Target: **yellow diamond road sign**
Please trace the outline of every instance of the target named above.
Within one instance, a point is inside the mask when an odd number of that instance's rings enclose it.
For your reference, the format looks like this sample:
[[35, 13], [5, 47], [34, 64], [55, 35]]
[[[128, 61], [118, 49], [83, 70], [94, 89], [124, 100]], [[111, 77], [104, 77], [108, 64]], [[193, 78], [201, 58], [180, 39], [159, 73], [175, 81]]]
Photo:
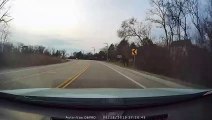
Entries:
[[137, 55], [137, 49], [132, 49], [132, 54], [133, 56]]

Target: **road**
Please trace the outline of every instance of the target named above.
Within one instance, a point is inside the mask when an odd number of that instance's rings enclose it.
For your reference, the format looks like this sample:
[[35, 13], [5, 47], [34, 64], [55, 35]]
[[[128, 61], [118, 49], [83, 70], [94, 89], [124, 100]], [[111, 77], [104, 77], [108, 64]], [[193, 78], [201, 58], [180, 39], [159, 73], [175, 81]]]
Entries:
[[8, 89], [12, 89], [35, 88], [62, 88], [66, 89], [73, 88], [168, 88], [186, 88], [187, 86], [176, 83], [172, 81], [166, 80], [140, 72], [126, 68], [121, 67], [113, 64], [104, 62], [87, 60], [72, 60], [69, 62], [58, 64], [42, 66], [23, 68], [8, 70], [0, 71], [0, 90]]

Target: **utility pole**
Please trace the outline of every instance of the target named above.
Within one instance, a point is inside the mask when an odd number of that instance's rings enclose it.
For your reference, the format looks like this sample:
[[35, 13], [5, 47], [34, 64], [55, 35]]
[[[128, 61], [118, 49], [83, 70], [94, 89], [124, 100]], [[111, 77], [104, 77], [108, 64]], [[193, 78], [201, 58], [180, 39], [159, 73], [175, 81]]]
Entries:
[[109, 53], [109, 48], [108, 43], [103, 43], [107, 45], [107, 61], [109, 61], [109, 59], [108, 56], [109, 58], [109, 54], [108, 51]]

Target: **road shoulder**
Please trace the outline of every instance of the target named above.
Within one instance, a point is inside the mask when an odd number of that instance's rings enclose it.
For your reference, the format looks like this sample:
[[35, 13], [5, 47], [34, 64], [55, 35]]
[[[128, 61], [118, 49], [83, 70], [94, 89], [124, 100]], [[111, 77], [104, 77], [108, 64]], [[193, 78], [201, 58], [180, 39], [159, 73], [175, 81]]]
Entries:
[[165, 84], [179, 84], [179, 86], [184, 86], [188, 88], [201, 88], [199, 89], [204, 88], [202, 89], [206, 88], [206, 87], [190, 83], [189, 83], [185, 81], [183, 81], [179, 79], [168, 77], [163, 75], [159, 75], [157, 74], [151, 73], [144, 71], [128, 67], [124, 67], [119, 64], [114, 63], [110, 62], [104, 62], [112, 65], [116, 65], [114, 66], [127, 70], [136, 74], [139, 74], [143, 76], [148, 79], [149, 79]]

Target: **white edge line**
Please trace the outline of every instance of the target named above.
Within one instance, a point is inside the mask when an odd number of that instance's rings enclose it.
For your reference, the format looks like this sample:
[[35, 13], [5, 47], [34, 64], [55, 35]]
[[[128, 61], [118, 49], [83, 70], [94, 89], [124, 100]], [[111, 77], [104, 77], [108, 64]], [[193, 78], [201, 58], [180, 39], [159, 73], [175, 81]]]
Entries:
[[134, 83], [139, 86], [143, 88], [147, 88], [146, 87], [133, 79], [125, 75], [119, 71], [103, 63], [100, 63], [111, 69], [115, 71], [126, 78]]
[[[145, 78], [159, 83], [164, 84], [168, 86], [171, 86], [169, 85], [174, 86], [183, 87], [187, 87], [189, 86], [182, 85], [171, 81], [167, 80], [154, 76], [149, 75], [144, 73], [141, 73], [137, 71], [125, 68], [122, 69], [124, 69], [132, 72], [138, 75], [140, 75]], [[118, 66], [116, 67], [123, 68], [119, 66]], [[155, 79], [152, 79], [153, 78]]]

